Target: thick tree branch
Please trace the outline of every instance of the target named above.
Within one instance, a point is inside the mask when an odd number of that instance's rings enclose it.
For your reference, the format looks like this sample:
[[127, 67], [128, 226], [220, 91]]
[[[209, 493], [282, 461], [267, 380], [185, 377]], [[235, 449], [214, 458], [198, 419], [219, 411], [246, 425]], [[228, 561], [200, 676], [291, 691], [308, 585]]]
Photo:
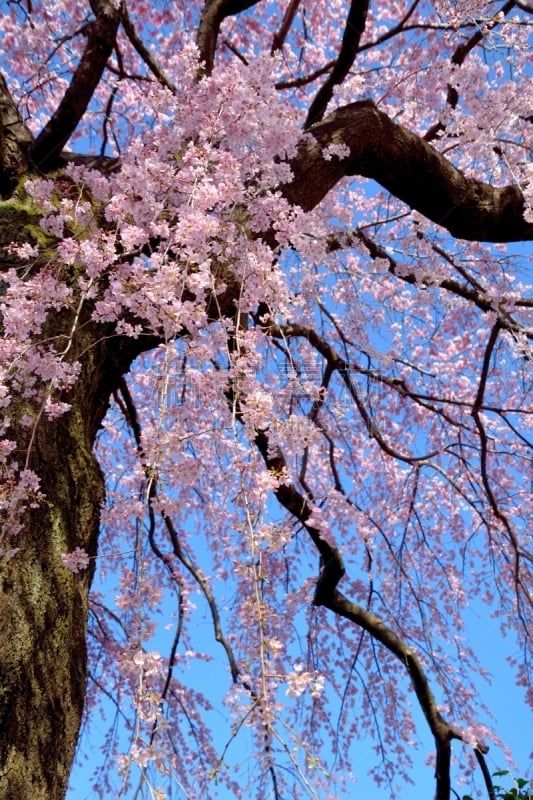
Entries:
[[120, 8], [116, 8], [110, 0], [93, 0], [92, 7], [96, 18], [86, 26], [87, 44], [79, 64], [59, 106], [37, 138], [32, 150], [32, 160], [43, 172], [53, 168], [61, 152], [83, 116], [100, 81], [108, 59], [112, 53], [121, 16]]
[[[533, 224], [524, 220], [524, 201], [520, 189], [513, 185], [499, 188], [466, 176], [423, 139], [393, 121], [369, 99], [339, 108], [320, 123], [310, 127], [308, 136], [301, 140], [298, 154], [291, 162], [293, 180], [281, 188], [284, 196], [292, 203], [307, 211], [315, 207], [343, 177], [357, 175], [373, 179], [399, 199], [451, 233], [454, 237], [468, 240], [497, 242], [533, 240]], [[333, 144], [345, 144], [350, 152], [346, 158], [325, 158], [324, 149]]]
[[289, 3], [287, 7], [279, 30], [274, 35], [271, 51], [273, 55], [276, 51], [281, 49], [284, 43], [300, 4], [301, 0], [289, 0]]
[[257, 4], [261, 0], [206, 0], [202, 13], [198, 29], [196, 42], [199, 50], [200, 59], [203, 63], [203, 73], [207, 75], [211, 74], [213, 68], [218, 36], [221, 24], [226, 17], [235, 15]]
[[446, 722], [440, 713], [424, 670], [418, 658], [405, 642], [376, 615], [344, 597], [334, 586], [325, 569], [318, 580], [314, 604], [325, 606], [336, 614], [349, 620], [365, 630], [397, 657], [407, 670], [419, 704], [434, 738], [436, 750], [436, 765], [435, 769], [436, 787], [436, 800], [449, 800], [451, 787], [450, 780], [450, 768], [451, 748], [450, 743], [453, 738], [461, 739], [460, 735]]
[[[293, 177], [291, 182], [281, 187], [282, 194], [292, 203], [307, 211], [315, 207], [344, 177], [357, 175], [371, 178], [413, 209], [449, 231], [452, 236], [466, 240], [496, 242], [529, 241], [533, 239], [533, 224], [523, 219], [524, 203], [521, 191], [517, 185], [496, 187], [476, 179], [467, 177], [426, 141], [392, 120], [369, 99], [339, 108], [320, 123], [312, 126], [300, 142], [298, 154], [291, 162]], [[48, 128], [53, 139], [54, 119], [58, 120], [57, 135], [62, 127], [60, 111], [76, 79], [76, 75], [58, 110], [38, 138], [33, 151], [33, 158], [41, 152]], [[344, 144], [350, 151], [346, 158], [327, 158], [324, 151], [331, 144]], [[49, 167], [60, 151], [55, 150], [40, 162], [41, 168]], [[118, 165], [115, 159], [111, 168], [116, 169]]]
[[305, 125], [306, 128], [322, 119], [333, 93], [335, 86], [341, 84], [352, 66], [358, 51], [361, 37], [364, 32], [369, 5], [369, 0], [352, 0], [343, 36], [341, 48], [338, 57], [330, 74], [325, 82], [316, 95], [309, 109]]

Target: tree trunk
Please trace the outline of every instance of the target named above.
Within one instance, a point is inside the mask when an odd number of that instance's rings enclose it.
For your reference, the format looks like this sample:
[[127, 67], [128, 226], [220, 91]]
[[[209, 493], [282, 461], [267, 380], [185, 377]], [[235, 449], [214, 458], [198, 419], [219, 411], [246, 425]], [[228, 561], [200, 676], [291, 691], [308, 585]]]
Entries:
[[0, 796], [5, 800], [60, 800], [65, 794], [82, 714], [86, 681], [86, 650], [85, 637], [91, 569], [75, 575], [63, 566], [60, 554], [79, 546], [95, 555], [100, 507], [104, 498], [103, 479], [91, 449], [79, 408], [74, 408], [69, 416], [42, 426], [37, 434], [31, 466], [40, 475], [42, 488], [49, 499], [25, 516], [18, 555], [3, 563], [0, 573]]
[[[65, 795], [81, 722], [86, 685], [86, 633], [89, 590], [95, 562], [86, 570], [75, 575], [62, 564], [61, 554], [81, 546], [92, 556], [96, 554], [100, 511], [104, 496], [104, 480], [93, 452], [94, 439], [119, 376], [128, 370], [133, 358], [148, 346], [153, 346], [154, 340], [137, 341], [105, 336], [110, 331], [83, 319], [73, 347], [73, 355], [84, 353], [82, 371], [74, 390], [64, 399], [71, 403], [71, 411], [56, 420], [42, 420], [38, 423], [27, 465], [39, 476], [45, 499], [37, 508], [28, 510], [23, 517], [23, 532], [8, 544], [21, 549], [13, 558], [0, 560], [0, 797], [4, 800], [59, 800]], [[47, 328], [57, 333], [72, 323], [67, 312], [49, 319]], [[9, 430], [23, 452], [27, 448], [30, 432], [22, 426]]]

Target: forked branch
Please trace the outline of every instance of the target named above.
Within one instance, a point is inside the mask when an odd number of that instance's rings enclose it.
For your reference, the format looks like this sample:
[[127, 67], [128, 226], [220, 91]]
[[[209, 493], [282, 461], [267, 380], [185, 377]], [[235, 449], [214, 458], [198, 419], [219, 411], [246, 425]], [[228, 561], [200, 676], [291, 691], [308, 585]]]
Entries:
[[213, 68], [218, 36], [222, 22], [226, 17], [235, 15], [257, 4], [261, 0], [206, 0], [202, 12], [197, 34], [197, 44], [205, 75], [210, 75]]

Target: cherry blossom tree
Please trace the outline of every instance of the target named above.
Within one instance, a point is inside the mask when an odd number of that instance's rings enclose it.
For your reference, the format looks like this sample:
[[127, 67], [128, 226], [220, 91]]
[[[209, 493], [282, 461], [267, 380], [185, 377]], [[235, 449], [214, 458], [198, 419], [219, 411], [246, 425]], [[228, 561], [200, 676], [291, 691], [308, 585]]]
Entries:
[[[527, 0], [386, 0], [260, 2], [256, 0], [7, 0], [0, 20], [0, 247], [0, 512], [2, 520], [0, 618], [0, 796], [6, 800], [64, 798], [81, 728], [87, 733], [105, 698], [102, 768], [94, 774], [93, 796], [131, 798], [339, 798], [350, 795], [359, 740], [375, 746], [374, 777], [394, 795], [409, 778], [418, 725], [432, 736], [436, 800], [457, 796], [451, 759], [478, 775], [485, 796], [495, 797], [485, 754], [499, 734], [487, 726], [478, 680], [487, 671], [466, 637], [465, 616], [474, 597], [516, 638], [514, 668], [527, 700], [533, 706], [532, 379], [533, 298], [525, 244], [533, 239], [531, 55], [527, 48], [533, 9]], [[203, 683], [197, 677], [221, 656], [225, 663]], [[246, 747], [246, 767], [234, 756]]]

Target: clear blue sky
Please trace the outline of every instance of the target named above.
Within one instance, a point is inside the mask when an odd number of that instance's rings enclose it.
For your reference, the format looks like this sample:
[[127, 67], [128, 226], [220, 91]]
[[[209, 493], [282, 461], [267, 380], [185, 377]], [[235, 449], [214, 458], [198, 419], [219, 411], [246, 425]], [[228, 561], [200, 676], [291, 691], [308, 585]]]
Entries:
[[[480, 680], [480, 699], [493, 710], [495, 728], [512, 752], [517, 765], [516, 775], [533, 777], [530, 758], [533, 747], [533, 720], [531, 711], [525, 704], [522, 690], [516, 687], [513, 674], [506, 662], [506, 655], [513, 652], [512, 643], [501, 636], [498, 622], [487, 615], [486, 609], [476, 609], [474, 600], [468, 626], [468, 632], [481, 661], [495, 675], [492, 687]], [[94, 796], [90, 788], [91, 780], [97, 767], [101, 762], [101, 755], [98, 751], [106, 732], [106, 724], [96, 716], [88, 738], [82, 740], [81, 752], [83, 764], [73, 770], [68, 800], [89, 800]], [[404, 792], [395, 795], [395, 800], [432, 800], [434, 789], [432, 767], [425, 763], [427, 752], [432, 749], [431, 739], [427, 736], [425, 720], [418, 714], [418, 733], [422, 745], [415, 759], [415, 768], [412, 774], [414, 785], [406, 786]], [[370, 742], [364, 740], [356, 747], [356, 762], [353, 766], [357, 778], [349, 798], [355, 800], [370, 797], [374, 800], [384, 800], [389, 796], [387, 790], [378, 788], [367, 776], [368, 766], [375, 762]], [[215, 660], [207, 664], [200, 664], [195, 674], [195, 685], [209, 693], [223, 695], [228, 682], [220, 676], [226, 674], [226, 665], [220, 648], [214, 648]], [[251, 754], [245, 733], [235, 740], [228, 751], [226, 761], [246, 765]], [[229, 723], [222, 710], [212, 717], [221, 721], [214, 731], [222, 747], [228, 737]], [[503, 753], [493, 747], [486, 758], [492, 771], [508, 767]], [[207, 615], [199, 617], [199, 634], [206, 639], [206, 650], [211, 639], [210, 622]], [[215, 796], [221, 800], [232, 800], [232, 794], [222, 793]], [[461, 794], [471, 792], [471, 787], [456, 787]], [[110, 793], [104, 800], [114, 800], [116, 794]], [[173, 797], [182, 799], [186, 796], [178, 792]], [[135, 800], [129, 793], [123, 800]], [[202, 796], [199, 800], [210, 800]], [[169, 617], [173, 611], [169, 607]]]

